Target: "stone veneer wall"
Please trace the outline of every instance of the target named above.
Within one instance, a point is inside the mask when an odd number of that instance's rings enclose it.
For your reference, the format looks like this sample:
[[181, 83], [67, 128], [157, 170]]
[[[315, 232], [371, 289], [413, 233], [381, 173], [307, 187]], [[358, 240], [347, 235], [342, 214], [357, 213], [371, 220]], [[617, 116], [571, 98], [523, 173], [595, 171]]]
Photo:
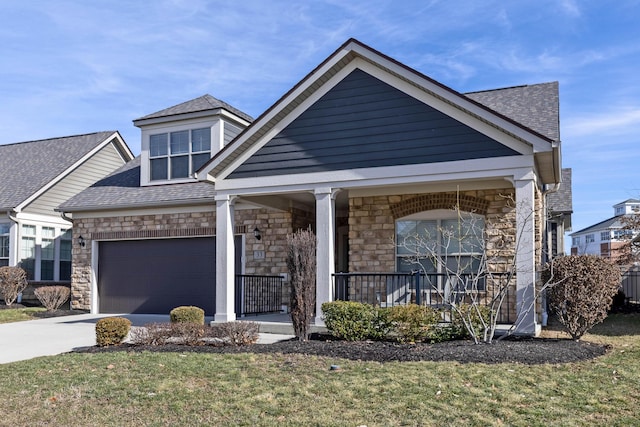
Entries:
[[[215, 214], [212, 207], [212, 212], [204, 212], [88, 218], [74, 219], [72, 256], [73, 260], [71, 283], [71, 304], [73, 309], [89, 310], [91, 305], [91, 240], [143, 239], [147, 238], [213, 236], [215, 232]], [[286, 235], [292, 232], [292, 213], [283, 211], [272, 211], [265, 209], [235, 211], [235, 232], [245, 234], [245, 273], [259, 275], [277, 275], [287, 272], [286, 261]], [[283, 292], [283, 302], [289, 301], [288, 282], [285, 282]], [[258, 241], [253, 235], [253, 230], [256, 226], [261, 230], [262, 240]], [[77, 239], [81, 234], [86, 242], [85, 248], [77, 245]], [[254, 259], [254, 251], [264, 251], [264, 258]]]

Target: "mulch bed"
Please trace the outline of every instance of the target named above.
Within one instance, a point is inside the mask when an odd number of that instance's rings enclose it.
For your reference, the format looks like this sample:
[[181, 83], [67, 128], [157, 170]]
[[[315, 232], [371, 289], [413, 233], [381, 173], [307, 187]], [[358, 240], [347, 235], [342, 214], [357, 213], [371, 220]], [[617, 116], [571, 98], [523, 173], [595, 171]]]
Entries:
[[316, 335], [306, 342], [291, 340], [283, 341], [272, 344], [262, 344], [234, 347], [168, 345], [160, 346], [146, 346], [127, 344], [110, 347], [90, 347], [77, 350], [81, 352], [94, 353], [119, 351], [136, 352], [148, 351], [155, 352], [187, 352], [228, 354], [247, 353], [263, 354], [268, 353], [297, 354], [320, 356], [331, 358], [381, 362], [400, 361], [453, 361], [461, 363], [517, 363], [530, 365], [567, 363], [591, 359], [603, 355], [608, 351], [608, 347], [587, 342], [578, 342], [568, 339], [512, 338], [497, 341], [492, 344], [474, 344], [470, 341], [452, 341], [433, 344], [403, 344], [372, 341], [352, 342], [337, 340], [325, 335]]

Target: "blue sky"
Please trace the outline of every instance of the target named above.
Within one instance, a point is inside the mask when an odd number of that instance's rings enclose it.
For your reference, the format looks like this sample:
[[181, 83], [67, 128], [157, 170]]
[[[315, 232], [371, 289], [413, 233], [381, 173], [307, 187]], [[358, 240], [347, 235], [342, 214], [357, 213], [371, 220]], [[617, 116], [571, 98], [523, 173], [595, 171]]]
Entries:
[[193, 0], [91, 0], [25, 0], [3, 3], [0, 24], [0, 144], [108, 130], [119, 130], [136, 155], [140, 151], [139, 132], [131, 120], [208, 93], [256, 117], [351, 36], [460, 92], [552, 81], [560, 82], [561, 132], [564, 166], [573, 168], [574, 232], [613, 215], [612, 204], [640, 195], [640, 46], [640, 0], [456, 0], [408, 1], [366, 0], [284, 1], [244, 0], [240, 2]]

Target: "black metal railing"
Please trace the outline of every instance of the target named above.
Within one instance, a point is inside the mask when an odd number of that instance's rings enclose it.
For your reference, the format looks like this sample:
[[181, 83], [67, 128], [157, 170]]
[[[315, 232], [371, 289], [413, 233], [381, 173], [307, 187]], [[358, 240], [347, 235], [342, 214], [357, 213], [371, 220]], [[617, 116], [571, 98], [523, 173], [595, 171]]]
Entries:
[[282, 306], [282, 299], [283, 277], [279, 276], [253, 275], [236, 275], [235, 286], [236, 311], [237, 315], [252, 315], [279, 312]]
[[622, 272], [621, 284], [620, 286], [625, 295], [626, 301], [628, 303], [640, 304], [640, 268], [636, 267], [631, 268]]
[[[513, 323], [516, 317], [515, 284], [515, 277], [508, 273], [494, 273], [480, 276], [471, 274], [421, 273], [392, 272], [394, 273], [334, 273], [334, 300], [354, 301], [377, 305], [383, 307], [413, 303], [441, 309], [447, 312], [453, 303], [470, 303], [473, 299], [479, 303], [499, 309], [498, 318], [499, 323]], [[501, 299], [502, 304], [494, 304]]]

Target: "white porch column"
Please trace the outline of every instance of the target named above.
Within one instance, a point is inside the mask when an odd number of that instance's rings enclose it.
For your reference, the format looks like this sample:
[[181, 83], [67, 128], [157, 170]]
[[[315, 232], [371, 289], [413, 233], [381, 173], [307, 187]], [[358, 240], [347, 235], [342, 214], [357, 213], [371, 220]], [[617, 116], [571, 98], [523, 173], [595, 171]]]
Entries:
[[322, 313], [321, 307], [322, 303], [332, 301], [333, 297], [332, 275], [335, 269], [335, 191], [330, 188], [319, 188], [314, 191], [316, 202], [316, 231], [317, 235], [316, 262], [317, 267], [316, 274], [316, 313], [315, 324], [319, 326], [323, 326]]
[[226, 322], [236, 320], [235, 305], [235, 276], [234, 235], [233, 201], [229, 195], [219, 195], [215, 197], [216, 203], [216, 312], [214, 318], [214, 322]]
[[516, 245], [517, 249], [516, 260], [516, 298], [517, 308], [516, 333], [530, 335], [538, 333], [538, 328], [535, 301], [535, 269], [536, 265], [535, 244], [535, 181], [531, 179], [515, 180], [516, 200]]

